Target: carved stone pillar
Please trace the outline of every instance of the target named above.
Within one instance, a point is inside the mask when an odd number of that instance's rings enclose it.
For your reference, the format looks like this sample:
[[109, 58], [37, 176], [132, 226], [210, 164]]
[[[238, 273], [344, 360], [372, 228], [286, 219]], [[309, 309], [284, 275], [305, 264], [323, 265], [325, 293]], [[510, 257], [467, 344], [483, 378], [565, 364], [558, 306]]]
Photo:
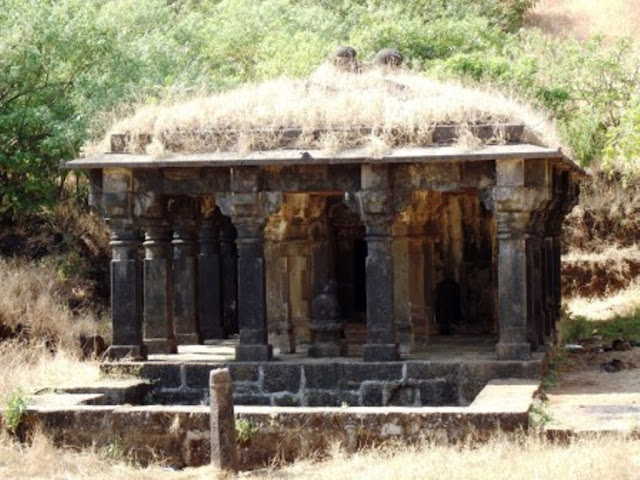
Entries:
[[259, 170], [253, 167], [240, 167], [233, 170], [231, 181], [233, 192], [229, 194], [221, 194], [217, 200], [222, 212], [230, 217], [237, 231], [236, 241], [238, 254], [237, 267], [239, 342], [236, 348], [236, 361], [265, 361], [272, 359], [272, 347], [268, 342], [265, 278], [264, 243], [264, 227], [269, 216], [275, 211], [276, 207], [281, 201], [281, 194], [257, 193], [260, 188]]
[[364, 348], [364, 361], [393, 361], [399, 359], [399, 349], [395, 339], [394, 310], [392, 239], [391, 231], [394, 219], [388, 166], [363, 165], [361, 169], [363, 190], [357, 193], [357, 198], [361, 217], [366, 229], [367, 254], [366, 263], [367, 327], [367, 342]]
[[147, 358], [146, 347], [143, 342], [142, 323], [143, 319], [142, 300], [142, 267], [138, 254], [141, 243], [140, 235], [135, 226], [130, 221], [123, 219], [112, 219], [108, 222], [112, 230], [110, 245], [112, 249], [112, 258], [110, 266], [111, 286], [111, 305], [113, 332], [113, 345], [108, 349], [107, 356], [112, 359], [119, 359], [127, 357], [138, 360]]
[[215, 215], [215, 210], [210, 206], [200, 224], [198, 231], [198, 309], [199, 329], [203, 339], [219, 339], [224, 338], [222, 310], [221, 268], [220, 255], [220, 237], [218, 224]]
[[219, 219], [220, 239], [221, 275], [222, 315], [222, 323], [225, 336], [235, 334], [239, 332], [238, 322], [237, 301], [237, 250], [235, 241], [237, 235], [236, 230], [228, 217], [223, 216]]
[[183, 197], [176, 198], [172, 206], [173, 226], [173, 319], [175, 335], [179, 345], [201, 343], [201, 336], [199, 332], [198, 318], [197, 285], [198, 274], [197, 265], [197, 256], [194, 214], [194, 199]]
[[498, 228], [498, 295], [499, 341], [495, 348], [499, 359], [530, 359], [530, 325], [534, 325], [532, 302], [533, 295], [531, 279], [532, 264], [528, 244], [537, 212], [544, 211], [550, 198], [548, 171], [548, 164], [542, 160], [509, 159], [497, 161], [497, 184], [494, 191]]
[[159, 218], [144, 220], [145, 234], [145, 240], [143, 244], [145, 253], [144, 264], [144, 341], [148, 348], [149, 353], [177, 353], [177, 343], [173, 332], [172, 309], [172, 259], [171, 244], [172, 234], [169, 223], [165, 220]]

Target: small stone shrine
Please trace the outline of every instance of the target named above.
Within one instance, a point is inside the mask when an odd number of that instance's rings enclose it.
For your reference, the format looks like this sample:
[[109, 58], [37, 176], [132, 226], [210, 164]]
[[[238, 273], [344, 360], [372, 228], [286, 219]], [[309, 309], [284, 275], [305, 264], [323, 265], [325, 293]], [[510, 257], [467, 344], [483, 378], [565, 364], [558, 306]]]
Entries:
[[[559, 148], [531, 141], [530, 125], [516, 115], [469, 105], [476, 97], [460, 98], [461, 86], [450, 97], [463, 105], [422, 121], [415, 98], [434, 86], [395, 65], [402, 57], [388, 52], [389, 60], [380, 72], [375, 65], [344, 69], [330, 63], [337, 81], [327, 85], [312, 79], [297, 83], [301, 98], [326, 95], [327, 103], [340, 100], [343, 88], [373, 76], [377, 118], [350, 118], [368, 106], [356, 96], [372, 93], [357, 84], [344, 104], [344, 125], [324, 114], [322, 102], [312, 111], [302, 103], [294, 107], [322, 119], [313, 125], [300, 125], [286, 116], [274, 119], [261, 111], [261, 101], [271, 102], [263, 92], [255, 93], [253, 108], [239, 112], [239, 126], [219, 112], [234, 109], [233, 96], [211, 109], [223, 125], [198, 127], [193, 120], [176, 128], [135, 126], [109, 135], [109, 152], [89, 155], [67, 163], [67, 168], [86, 171], [90, 178], [90, 203], [103, 215], [112, 232], [111, 278], [113, 343], [108, 352], [110, 359], [146, 359], [150, 353], [175, 353], [180, 345], [201, 343], [238, 334], [234, 359], [239, 362], [267, 362], [300, 351], [315, 358], [352, 357], [364, 362], [395, 362], [429, 350], [430, 344], [447, 335], [494, 342], [497, 360], [529, 360], [533, 351], [552, 341], [560, 312], [560, 241], [562, 220], [577, 201], [582, 172]], [[406, 113], [414, 123], [397, 123], [395, 117]], [[434, 102], [447, 102], [446, 95], [437, 94]], [[239, 93], [245, 104], [251, 92]]]

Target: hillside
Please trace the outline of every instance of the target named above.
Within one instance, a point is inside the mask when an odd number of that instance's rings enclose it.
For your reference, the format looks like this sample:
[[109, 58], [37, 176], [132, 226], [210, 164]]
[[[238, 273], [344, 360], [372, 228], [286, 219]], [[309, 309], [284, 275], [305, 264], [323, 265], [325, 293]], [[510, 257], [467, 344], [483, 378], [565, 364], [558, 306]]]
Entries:
[[601, 34], [611, 38], [628, 36], [636, 39], [640, 38], [640, 0], [609, 0], [603, 1], [581, 0], [540, 0], [532, 10], [526, 16], [526, 25], [530, 27], [537, 27], [550, 34], [561, 36], [574, 36], [583, 40], [593, 35]]

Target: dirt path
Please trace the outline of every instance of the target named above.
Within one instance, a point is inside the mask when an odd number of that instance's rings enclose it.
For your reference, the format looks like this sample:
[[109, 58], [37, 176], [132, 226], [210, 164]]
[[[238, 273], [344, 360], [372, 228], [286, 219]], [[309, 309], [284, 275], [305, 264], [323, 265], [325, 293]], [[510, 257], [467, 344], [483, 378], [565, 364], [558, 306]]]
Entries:
[[[547, 430], [582, 432], [589, 431], [640, 431], [640, 367], [640, 348], [636, 347], [629, 351], [594, 352], [572, 353], [568, 355], [568, 364], [561, 367], [556, 386], [547, 390], [548, 405], [551, 421], [547, 426]], [[619, 359], [626, 366], [622, 371], [609, 372], [603, 369], [602, 364], [610, 364], [613, 359]]]

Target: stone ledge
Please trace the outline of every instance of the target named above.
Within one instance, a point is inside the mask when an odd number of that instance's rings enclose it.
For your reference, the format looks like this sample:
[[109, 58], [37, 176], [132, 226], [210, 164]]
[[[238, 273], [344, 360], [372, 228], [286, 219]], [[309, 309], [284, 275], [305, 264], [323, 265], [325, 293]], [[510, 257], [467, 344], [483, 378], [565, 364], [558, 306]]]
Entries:
[[[531, 380], [509, 379], [489, 382], [471, 407], [293, 407], [235, 406], [235, 419], [245, 419], [254, 429], [248, 440], [238, 446], [242, 469], [268, 465], [275, 456], [286, 461], [307, 454], [326, 451], [338, 442], [350, 450], [394, 440], [412, 443], [426, 440], [440, 443], [455, 442], [470, 438], [481, 442], [494, 435], [515, 434], [529, 427], [528, 410], [539, 383]], [[118, 441], [122, 449], [142, 464], [163, 459], [167, 465], [178, 467], [204, 465], [210, 460], [209, 406], [102, 406], [80, 405], [57, 400], [54, 394], [48, 394], [29, 408], [23, 424], [27, 431], [40, 427], [60, 446], [101, 448]], [[62, 394], [61, 398], [71, 399], [70, 394]]]

